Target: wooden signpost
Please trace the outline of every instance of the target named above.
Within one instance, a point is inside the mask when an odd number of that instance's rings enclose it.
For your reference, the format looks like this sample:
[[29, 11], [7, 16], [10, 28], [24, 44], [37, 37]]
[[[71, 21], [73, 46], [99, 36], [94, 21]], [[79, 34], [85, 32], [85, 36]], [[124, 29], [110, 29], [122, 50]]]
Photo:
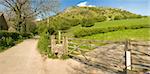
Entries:
[[126, 70], [126, 74], [128, 74], [128, 71], [132, 70], [131, 57], [131, 49], [128, 47], [130, 47], [130, 43], [128, 39], [125, 43], [125, 50], [124, 48], [125, 52], [125, 64]]

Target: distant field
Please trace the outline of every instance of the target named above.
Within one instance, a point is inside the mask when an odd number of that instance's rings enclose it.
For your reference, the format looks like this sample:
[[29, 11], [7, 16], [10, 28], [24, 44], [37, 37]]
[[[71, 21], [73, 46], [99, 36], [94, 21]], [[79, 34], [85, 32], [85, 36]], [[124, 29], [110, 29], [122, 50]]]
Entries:
[[118, 31], [105, 33], [103, 34], [97, 34], [90, 36], [83, 37], [82, 39], [88, 39], [103, 40], [107, 40], [116, 41], [120, 41], [128, 39], [139, 40], [150, 40], [150, 29], [148, 28], [142, 28], [144, 29], [140, 29], [132, 30], [133, 29]]
[[109, 21], [94, 23], [96, 24], [92, 27], [90, 28], [95, 28], [93, 27], [100, 28], [105, 28], [112, 27], [125, 26], [138, 25], [150, 24], [150, 18], [141, 18], [139, 19], [138, 17], [137, 19], [133, 19], [119, 20]]
[[81, 27], [80, 25], [70, 28], [67, 32], [69, 36], [76, 36], [80, 37], [89, 36], [97, 34], [105, 33], [103, 34], [116, 31], [120, 31], [124, 32], [124, 30], [133, 29], [133, 30], [145, 28], [150, 28], [150, 18], [139, 18], [141, 19], [137, 18], [139, 19], [134, 19], [118, 20], [110, 21], [100, 22], [94, 23], [96, 24], [92, 27]]

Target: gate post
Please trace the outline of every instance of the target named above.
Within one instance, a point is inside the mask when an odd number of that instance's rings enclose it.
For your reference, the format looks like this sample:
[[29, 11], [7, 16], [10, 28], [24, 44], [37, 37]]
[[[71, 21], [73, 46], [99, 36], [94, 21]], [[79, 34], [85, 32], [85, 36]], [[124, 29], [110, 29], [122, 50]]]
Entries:
[[58, 31], [58, 44], [61, 44], [61, 31]]
[[54, 48], [56, 44], [55, 37], [55, 35], [51, 35], [51, 51], [53, 55], [54, 53]]
[[68, 54], [68, 40], [67, 36], [64, 36], [63, 40], [63, 44], [64, 54]]
[[129, 48], [130, 44], [130, 41], [128, 39], [125, 43], [125, 50], [124, 48], [125, 52], [125, 65], [126, 69], [125, 69], [127, 74], [128, 74], [128, 70], [132, 70], [131, 59], [131, 49]]

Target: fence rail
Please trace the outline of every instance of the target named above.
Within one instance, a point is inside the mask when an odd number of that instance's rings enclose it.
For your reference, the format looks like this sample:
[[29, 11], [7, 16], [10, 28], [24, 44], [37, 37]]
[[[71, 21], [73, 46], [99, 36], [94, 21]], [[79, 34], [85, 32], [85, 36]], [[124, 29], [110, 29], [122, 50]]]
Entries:
[[[72, 38], [68, 38], [69, 41], [73, 41], [73, 40], [77, 41], [86, 42], [96, 42], [103, 43], [110, 44], [114, 43], [125, 44], [125, 41], [110, 41], [111, 40], [107, 41], [109, 40], [98, 40], [86, 39], [82, 39]], [[149, 43], [145, 44], [142, 43], [144, 42], [146, 41], [144, 41], [130, 40], [131, 39], [127, 40], [126, 41], [128, 41], [132, 44], [131, 45], [137, 46], [135, 45], [140, 46], [145, 46], [149, 47], [150, 45]], [[141, 43], [137, 43], [137, 42], [141, 42]], [[150, 42], [149, 40], [148, 42]]]
[[[96, 40], [82, 39], [70, 38], [64, 37], [60, 38], [59, 36], [59, 41], [57, 42], [63, 46], [61, 47], [63, 51], [63, 53], [70, 55], [74, 55], [71, 53], [75, 51], [80, 52], [80, 55], [84, 57], [86, 61], [87, 60], [89, 59], [84, 55], [83, 51], [84, 47], [86, 49], [86, 47], [90, 47], [88, 48], [87, 49], [93, 48], [94, 49], [96, 47], [101, 47], [97, 45], [95, 45], [98, 44], [102, 44], [100, 43], [109, 44], [117, 44], [124, 45], [125, 59], [126, 63], [125, 61], [126, 71], [127, 69], [131, 70], [132, 68], [132, 51], [136, 51], [141, 53], [140, 54], [148, 56], [150, 56], [150, 53], [141, 51], [140, 50], [136, 50], [131, 47], [139, 46], [150, 47], [149, 41], [148, 43], [143, 43], [144, 41], [127, 40], [125, 41], [112, 41]], [[55, 37], [52, 36], [51, 39], [51, 48], [54, 53], [55, 53], [54, 51], [58, 49], [56, 48], [55, 48], [57, 44], [56, 43], [57, 39], [56, 41]], [[95, 44], [94, 43], [95, 43], [97, 43]]]
[[[131, 40], [121, 41], [109, 41], [99, 40], [95, 40], [81, 39], [69, 38], [68, 40], [70, 45], [71, 44], [78, 45], [78, 43], [72, 42], [75, 41], [79, 41], [80, 43], [79, 44], [82, 44], [83, 42], [83, 45], [91, 46], [90, 45], [95, 42], [98, 43], [114, 44], [117, 44], [124, 45], [125, 59], [125, 61], [126, 71], [131, 70], [132, 70], [132, 65], [134, 65], [134, 63], [132, 63], [133, 58], [132, 55], [133, 57], [133, 52], [131, 51], [136, 51], [140, 53], [142, 55], [146, 56], [150, 56], [150, 53], [146, 52], [145, 52], [138, 50], [133, 49], [133, 47], [139, 46], [150, 47], [149, 41], [150, 42], [149, 40], [148, 42], [142, 41]], [[74, 48], [75, 49], [75, 46], [69, 46], [69, 48]], [[86, 58], [84, 59], [87, 59], [85, 55], [83, 54], [79, 54], [82, 55], [84, 57]], [[80, 48], [77, 49], [82, 50]], [[73, 50], [75, 51], [77, 50]], [[91, 44], [90, 43], [91, 41]]]

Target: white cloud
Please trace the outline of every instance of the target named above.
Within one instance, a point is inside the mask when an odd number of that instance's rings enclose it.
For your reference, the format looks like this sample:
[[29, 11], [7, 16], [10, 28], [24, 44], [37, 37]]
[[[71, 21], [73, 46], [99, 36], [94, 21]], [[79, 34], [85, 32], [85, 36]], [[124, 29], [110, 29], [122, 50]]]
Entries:
[[77, 4], [77, 6], [82, 7], [86, 6], [87, 7], [97, 7], [94, 5], [88, 5], [86, 1], [84, 2], [80, 2], [82, 3]]
[[39, 18], [35, 19], [35, 21], [42, 21], [40, 20], [42, 19]]
[[94, 5], [88, 5], [88, 7], [97, 7]]
[[80, 7], [81, 6], [86, 6], [87, 2], [82, 2], [76, 5]]

